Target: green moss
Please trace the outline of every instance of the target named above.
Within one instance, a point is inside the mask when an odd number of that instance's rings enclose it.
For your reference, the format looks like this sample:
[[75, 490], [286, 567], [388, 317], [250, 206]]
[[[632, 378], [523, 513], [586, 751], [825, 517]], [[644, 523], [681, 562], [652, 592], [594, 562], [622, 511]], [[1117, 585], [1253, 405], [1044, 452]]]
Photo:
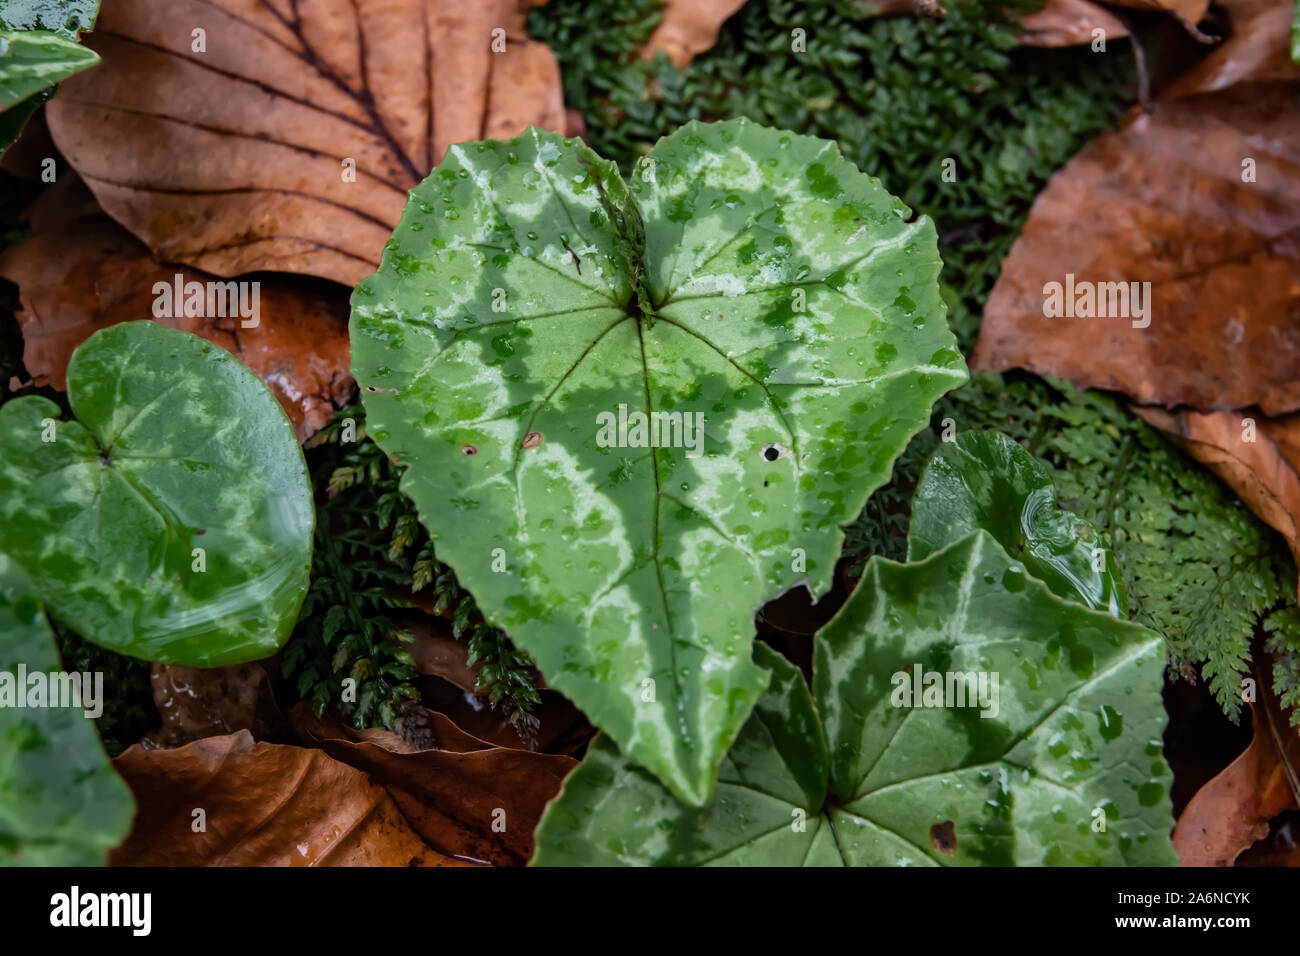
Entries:
[[[501, 708], [524, 738], [537, 728], [533, 710], [540, 701], [530, 660], [512, 646], [503, 631], [485, 624], [473, 599], [456, 581], [454, 573], [439, 561], [411, 501], [398, 489], [402, 471], [364, 434], [364, 410], [359, 403], [340, 409], [333, 423], [311, 439], [306, 456], [317, 494], [317, 525], [311, 587], [294, 633], [283, 651], [282, 668], [300, 698], [310, 701], [318, 714], [331, 706], [358, 728], [376, 726], [399, 729], [410, 703], [419, 699], [412, 657], [404, 646], [412, 638], [389, 617], [393, 611], [411, 607], [410, 594], [430, 589], [437, 611], [451, 616], [454, 636], [468, 642], [469, 664], [481, 663], [477, 686], [487, 690], [490, 703]], [[342, 680], [355, 679], [356, 701], [344, 701]]]
[[[979, 314], [1001, 262], [1042, 186], [1079, 148], [1112, 123], [1130, 100], [1128, 43], [1113, 43], [1105, 55], [1085, 49], [1039, 50], [1018, 48], [1007, 3], [972, 0], [948, 2], [945, 16], [870, 17], [865, 3], [842, 0], [751, 0], [722, 27], [717, 44], [683, 71], [661, 56], [651, 63], [639, 59], [638, 50], [659, 19], [657, 0], [555, 0], [529, 14], [529, 32], [552, 46], [561, 65], [566, 103], [584, 115], [589, 143], [601, 154], [617, 160], [625, 171], [661, 137], [691, 119], [717, 120], [743, 115], [765, 124], [836, 140], [848, 158], [937, 224], [945, 265], [942, 278], [954, 328], [964, 347], [973, 344]], [[805, 52], [792, 50], [795, 30], [804, 30]], [[1022, 0], [1008, 6], [1027, 10], [1036, 4]]]

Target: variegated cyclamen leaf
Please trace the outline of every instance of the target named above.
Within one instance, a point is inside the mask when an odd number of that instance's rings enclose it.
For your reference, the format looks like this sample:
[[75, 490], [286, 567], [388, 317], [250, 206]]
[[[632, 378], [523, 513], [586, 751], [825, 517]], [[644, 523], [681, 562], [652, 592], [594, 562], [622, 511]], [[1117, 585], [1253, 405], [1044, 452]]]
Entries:
[[[83, 866], [104, 864], [108, 851], [127, 837], [135, 807], [128, 787], [114, 772], [86, 709], [103, 704], [103, 699], [77, 698], [83, 706], [66, 706], [67, 681], [50, 682], [49, 675], [61, 671], [53, 634], [29, 579], [10, 558], [0, 553], [0, 865]], [[113, 691], [102, 686], [92, 697]]]
[[813, 691], [830, 748], [836, 843], [846, 859], [856, 864], [1176, 865], [1171, 842], [1170, 770], [1162, 756], [1164, 647], [1158, 633], [1056, 596], [981, 529], [916, 563], [901, 564], [873, 558], [848, 602], [815, 638]]
[[[982, 530], [915, 564], [898, 564], [875, 557], [848, 603], [815, 639], [813, 711], [801, 674], [770, 650], [755, 654], [774, 677], [724, 762], [716, 795], [702, 810], [685, 804], [601, 737], [549, 807], [536, 832], [535, 865], [611, 864], [890, 865], [1173, 865], [1170, 771], [1163, 758], [1162, 649], [1158, 634], [1054, 596]], [[920, 699], [904, 694], [919, 684]]]
[[738, 122], [690, 124], [654, 147], [627, 188], [615, 168], [575, 141], [533, 129], [512, 140], [455, 145], [410, 200], [377, 272], [353, 293], [353, 369], [365, 396], [372, 436], [408, 469], [403, 480], [439, 550], [489, 618], [534, 657], [549, 684], [571, 699], [625, 751], [689, 803], [708, 801], [720, 762], [768, 678], [750, 659], [754, 613], [764, 602], [804, 581], [818, 595], [829, 588], [842, 533], [941, 395], [965, 379], [965, 367], [942, 317], [935, 232], [927, 218], [908, 223], [904, 206], [841, 157], [833, 143]]
[[80, 634], [115, 651], [155, 661], [202, 668], [267, 658], [287, 639], [307, 589], [314, 509], [303, 456], [288, 419], [268, 388], [225, 350], [187, 332], [144, 320], [98, 330], [75, 351], [68, 367], [68, 398], [75, 419], [62, 423], [58, 406], [41, 396], [20, 397], [0, 407], [0, 548], [26, 570], [50, 613]]
[[914, 496], [908, 535], [908, 560], [920, 560], [980, 527], [991, 533], [1013, 557], [1024, 562], [1029, 573], [1043, 581], [1056, 595], [1127, 618], [1127, 600], [1122, 574], [1112, 552], [1089, 523], [1057, 505], [1055, 487], [1043, 466], [1013, 439], [994, 431], [967, 431], [940, 445], [923, 471]]

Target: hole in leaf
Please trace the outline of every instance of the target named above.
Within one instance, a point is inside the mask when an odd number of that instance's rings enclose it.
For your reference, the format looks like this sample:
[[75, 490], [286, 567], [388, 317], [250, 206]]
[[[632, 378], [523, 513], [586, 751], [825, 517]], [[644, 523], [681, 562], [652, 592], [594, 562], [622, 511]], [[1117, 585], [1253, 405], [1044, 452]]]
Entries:
[[464, 455], [471, 456], [478, 454], [478, 449], [473, 445], [467, 444], [461, 446], [460, 450]]
[[942, 823], [933, 825], [930, 829], [930, 837], [932, 844], [939, 852], [950, 855], [955, 853], [957, 849], [957, 841], [954, 822], [950, 820]]
[[765, 460], [770, 462], [778, 460], [781, 457], [783, 449], [779, 445], [773, 444], [768, 444], [762, 451], [762, 455]]

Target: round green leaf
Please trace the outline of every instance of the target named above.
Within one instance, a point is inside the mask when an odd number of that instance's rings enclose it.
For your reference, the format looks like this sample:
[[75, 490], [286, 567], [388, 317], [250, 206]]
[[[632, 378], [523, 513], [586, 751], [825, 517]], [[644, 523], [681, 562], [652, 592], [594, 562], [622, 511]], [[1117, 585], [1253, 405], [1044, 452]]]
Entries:
[[627, 189], [615, 168], [578, 143], [533, 128], [513, 140], [456, 145], [413, 195], [374, 275], [353, 295], [353, 372], [364, 388], [371, 434], [408, 469], [403, 481], [438, 549], [489, 618], [535, 658], [548, 683], [571, 699], [627, 752], [690, 803], [707, 801], [721, 760], [764, 686], [766, 675], [749, 660], [755, 610], [800, 582], [825, 593], [847, 524], [890, 473], [893, 460], [926, 420], [933, 401], [967, 377], [939, 298], [937, 240], [930, 220], [907, 221], [904, 207], [840, 156], [835, 144], [739, 122], [690, 124], [654, 147]]
[[[848, 603], [816, 638], [813, 681], [819, 725], [801, 675], [771, 651], [755, 656], [775, 674], [722, 768], [717, 794], [702, 810], [685, 805], [602, 737], [544, 814], [536, 834], [535, 864], [970, 865], [1148, 865], [1177, 863], [1168, 834], [1173, 825], [1168, 789], [1172, 776], [1162, 757], [1162, 646], [1154, 632], [1057, 597], [1008, 556], [987, 532], [978, 531], [917, 564], [899, 564], [875, 558]], [[900, 691], [919, 677], [923, 691], [917, 708]], [[924, 696], [929, 673], [941, 674], [942, 698]], [[956, 694], [960, 674], [974, 678]]]
[[[113, 770], [84, 707], [22, 705], [50, 702], [48, 674], [60, 672], [60, 664], [51, 629], [27, 576], [6, 556], [0, 553], [0, 865], [65, 866], [103, 865], [107, 852], [128, 835], [135, 806], [129, 789]], [[47, 689], [38, 702], [31, 678], [40, 673]]]
[[196, 336], [147, 321], [121, 324], [98, 331], [76, 350], [68, 367], [68, 398], [76, 420], [60, 423], [58, 406], [43, 397], [23, 397], [0, 407], [0, 547], [28, 571], [51, 614], [84, 636], [123, 654], [200, 668], [260, 659], [274, 653], [289, 634], [307, 589], [314, 511], [304, 460], [287, 418], [267, 387], [226, 351]]
[[1013, 557], [1024, 562], [1028, 571], [1046, 584], [1056, 595], [1126, 618], [1127, 600], [1121, 572], [1111, 550], [1105, 547], [1094, 528], [1086, 521], [1057, 506], [1055, 488], [1046, 471], [1034, 457], [1013, 440], [995, 431], [961, 432], [953, 441], [942, 443], [922, 473], [914, 498], [908, 537], [908, 560], [920, 560], [980, 527], [990, 532]]

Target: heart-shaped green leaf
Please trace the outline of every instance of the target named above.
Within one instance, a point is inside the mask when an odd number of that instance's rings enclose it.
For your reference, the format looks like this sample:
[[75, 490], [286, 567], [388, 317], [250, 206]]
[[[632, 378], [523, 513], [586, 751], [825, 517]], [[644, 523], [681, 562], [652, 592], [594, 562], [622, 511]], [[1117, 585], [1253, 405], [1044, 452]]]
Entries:
[[[103, 865], [108, 851], [128, 836], [135, 805], [127, 785], [114, 773], [91, 720], [84, 714], [96, 702], [87, 697], [78, 698], [85, 707], [50, 706], [71, 684], [62, 677], [54, 687], [48, 676], [61, 670], [51, 628], [26, 575], [6, 556], [0, 553], [0, 865], [76, 866]], [[38, 686], [45, 688], [37, 699]]]
[[890, 474], [893, 459], [927, 420], [931, 403], [967, 377], [942, 316], [935, 231], [928, 219], [906, 222], [904, 207], [842, 157], [832, 143], [738, 122], [690, 125], [656, 145], [627, 190], [615, 168], [578, 143], [533, 128], [514, 140], [457, 145], [411, 197], [377, 272], [353, 295], [353, 371], [363, 387], [373, 437], [409, 469], [403, 480], [439, 550], [488, 617], [534, 657], [546, 679], [682, 799], [700, 805], [711, 794], [719, 763], [763, 688], [767, 675], [750, 661], [754, 612], [766, 601], [805, 580], [815, 594], [827, 591], [845, 524]]
[[[538, 825], [534, 864], [612, 863], [681, 864], [720, 863], [898, 865], [1145, 865], [1177, 863], [1171, 844], [1170, 772], [1161, 755], [1163, 650], [1158, 634], [1058, 597], [1024, 572], [985, 531], [977, 531], [917, 564], [898, 564], [875, 557], [847, 604], [816, 638], [813, 688], [823, 727], [811, 726], [802, 679], [789, 665], [762, 656], [775, 675], [726, 761], [716, 796], [702, 811], [685, 806], [603, 739], [594, 745]], [[824, 747], [829, 749], [829, 792], [813, 797], [822, 773]], [[919, 701], [903, 694], [919, 684]]]
[[287, 638], [307, 589], [314, 511], [303, 455], [284, 412], [266, 386], [223, 349], [193, 335], [147, 321], [120, 324], [96, 332], [77, 349], [68, 365], [68, 397], [76, 421], [58, 422], [59, 407], [43, 397], [23, 397], [0, 406], [0, 547], [28, 572], [51, 614], [84, 636], [121, 653], [184, 666], [216, 666], [269, 657]]
[[914, 496], [908, 536], [908, 559], [920, 560], [980, 527], [990, 532], [1014, 558], [1024, 562], [1029, 573], [1045, 582], [1055, 594], [1122, 617], [1127, 617], [1127, 601], [1122, 576], [1115, 558], [1088, 522], [1057, 506], [1054, 484], [1041, 464], [1015, 441], [995, 431], [976, 431], [959, 433], [953, 441], [942, 443], [923, 471]]

